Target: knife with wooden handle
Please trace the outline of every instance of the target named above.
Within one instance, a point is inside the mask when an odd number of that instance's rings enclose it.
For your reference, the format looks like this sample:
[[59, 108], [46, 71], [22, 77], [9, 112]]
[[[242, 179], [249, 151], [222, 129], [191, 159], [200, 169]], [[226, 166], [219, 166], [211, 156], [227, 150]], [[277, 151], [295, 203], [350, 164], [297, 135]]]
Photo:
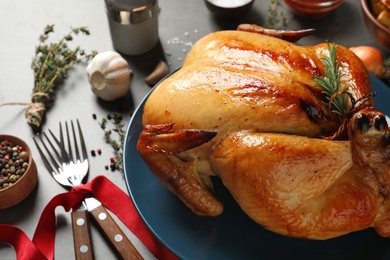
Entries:
[[94, 253], [93, 249], [88, 216], [88, 212], [84, 203], [78, 210], [72, 211], [71, 215], [72, 221], [73, 238], [74, 242], [75, 260], [89, 260], [94, 259]]
[[88, 210], [91, 214], [101, 230], [102, 230], [108, 240], [119, 256], [123, 259], [142, 260], [143, 258], [131, 242], [117, 224], [106, 209], [102, 205], [99, 201], [94, 198], [86, 198], [85, 200]]

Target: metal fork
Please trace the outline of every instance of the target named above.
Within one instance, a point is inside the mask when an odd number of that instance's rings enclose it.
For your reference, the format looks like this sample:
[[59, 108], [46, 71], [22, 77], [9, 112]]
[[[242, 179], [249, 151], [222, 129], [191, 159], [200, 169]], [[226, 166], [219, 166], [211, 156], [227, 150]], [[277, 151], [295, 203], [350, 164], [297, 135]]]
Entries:
[[[50, 146], [51, 150], [48, 147], [39, 134], [39, 138], [49, 157], [50, 162], [46, 157], [37, 142], [35, 138], [33, 138], [40, 154], [46, 166], [49, 170], [55, 180], [62, 185], [69, 187], [79, 185], [81, 185], [83, 180], [87, 174], [89, 169], [89, 165], [85, 142], [84, 140], [82, 131], [78, 119], [77, 121], [78, 130], [81, 146], [82, 158], [81, 158], [77, 142], [73, 121], [71, 121], [74, 145], [74, 150], [76, 154], [75, 159], [74, 157], [69, 134], [69, 130], [67, 122], [65, 122], [67, 139], [68, 141], [68, 153], [65, 149], [65, 143], [61, 123], [59, 124], [60, 140], [58, 140], [51, 130], [48, 130], [52, 138], [60, 150], [60, 155], [57, 150], [57, 149], [50, 140], [46, 133], [42, 132], [43, 135]], [[52, 156], [54, 152], [56, 157]]]
[[[66, 134], [68, 142], [68, 152], [66, 151], [61, 122], [59, 125], [60, 140], [58, 140], [52, 131], [48, 130], [52, 138], [53, 143], [44, 131], [41, 136], [39, 134], [39, 139], [49, 159], [45, 155], [45, 154], [34, 137], [33, 139], [45, 165], [48, 169], [55, 180], [63, 186], [69, 187], [77, 185], [81, 185], [89, 170], [89, 165], [86, 147], [79, 121], [77, 119], [77, 124], [81, 149], [82, 158], [79, 149], [74, 126], [73, 121], [71, 121], [71, 125], [73, 137], [74, 148], [72, 149], [71, 141], [67, 122], [65, 122]], [[74, 246], [76, 259], [94, 259], [94, 252], [92, 246], [92, 240], [90, 234], [90, 230], [86, 204], [84, 201], [79, 209], [71, 213], [72, 217], [72, 225], [74, 242]], [[74, 157], [73, 151], [76, 153]]]
[[[81, 207], [76, 211], [72, 211], [72, 224], [76, 259], [94, 259], [88, 219], [86, 209], [90, 212], [92, 216], [111, 244], [122, 259], [143, 259], [137, 250], [100, 202], [94, 198], [86, 198]], [[48, 130], [54, 141], [54, 145], [44, 131], [41, 135], [45, 137], [46, 141], [39, 134], [39, 138], [44, 148], [50, 159], [48, 160], [35, 138], [33, 138], [39, 152], [46, 166], [56, 181], [64, 186], [71, 186], [80, 185], [88, 172], [89, 165], [85, 143], [79, 121], [77, 121], [78, 130], [82, 155], [81, 159], [73, 122], [71, 120], [75, 157], [72, 149], [71, 140], [69, 134], [68, 124], [65, 121], [66, 131], [66, 135], [68, 142], [68, 152], [66, 151], [61, 122], [60, 125], [60, 140], [58, 140], [52, 132]], [[60, 153], [58, 153], [56, 146], [60, 148]]]

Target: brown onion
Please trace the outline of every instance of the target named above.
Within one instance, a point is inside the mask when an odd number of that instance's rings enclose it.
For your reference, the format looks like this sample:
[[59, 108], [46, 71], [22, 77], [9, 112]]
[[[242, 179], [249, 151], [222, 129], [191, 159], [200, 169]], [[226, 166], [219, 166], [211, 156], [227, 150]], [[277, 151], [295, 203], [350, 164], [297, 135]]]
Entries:
[[358, 46], [354, 47], [348, 48], [357, 55], [362, 61], [369, 72], [380, 78], [384, 75], [385, 71], [384, 60], [382, 53], [376, 48], [369, 46]]

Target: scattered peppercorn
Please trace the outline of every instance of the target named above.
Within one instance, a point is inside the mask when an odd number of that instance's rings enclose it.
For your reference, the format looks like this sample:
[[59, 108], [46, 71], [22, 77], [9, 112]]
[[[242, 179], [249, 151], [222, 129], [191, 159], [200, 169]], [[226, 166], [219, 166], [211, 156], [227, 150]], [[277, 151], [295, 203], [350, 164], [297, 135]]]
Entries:
[[102, 152], [101, 149], [97, 149], [97, 152], [100, 156]]
[[116, 166], [115, 163], [111, 163], [110, 166], [111, 170], [114, 171], [116, 170]]
[[96, 155], [95, 150], [91, 150], [91, 154], [94, 158]]
[[105, 169], [108, 170], [109, 168], [109, 166], [107, 165], [105, 165]]
[[97, 118], [96, 114], [92, 114], [93, 119], [97, 120], [95, 119]]
[[6, 139], [0, 142], [0, 190], [8, 187], [20, 179], [23, 174], [27, 169], [29, 165], [29, 156], [22, 146], [13, 143]]

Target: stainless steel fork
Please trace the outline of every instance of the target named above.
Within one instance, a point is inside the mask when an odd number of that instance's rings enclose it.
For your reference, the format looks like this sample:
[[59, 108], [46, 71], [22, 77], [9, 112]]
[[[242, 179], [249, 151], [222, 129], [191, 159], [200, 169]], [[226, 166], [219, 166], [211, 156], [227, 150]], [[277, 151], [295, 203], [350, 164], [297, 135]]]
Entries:
[[[68, 125], [69, 124], [65, 123], [67, 141], [68, 145], [66, 151], [61, 122], [60, 125], [60, 140], [48, 129], [53, 141], [43, 132], [39, 137], [41, 143], [49, 158], [47, 158], [35, 138], [33, 138], [39, 152], [46, 166], [49, 170], [56, 181], [64, 186], [71, 186], [80, 185], [87, 174], [89, 169], [89, 165], [86, 147], [79, 121], [77, 119], [77, 124], [81, 149], [82, 158], [80, 155], [74, 124], [71, 120], [74, 148], [72, 148]], [[92, 239], [90, 235], [88, 218], [86, 208], [88, 210], [113, 247], [122, 259], [143, 259], [137, 250], [100, 202], [94, 198], [86, 198], [79, 210], [72, 212], [72, 224], [76, 259], [93, 259]]]
[[[53, 140], [58, 147], [57, 149], [45, 132], [42, 133], [50, 147], [50, 149], [43, 140], [41, 135], [38, 136], [43, 146], [49, 157], [50, 161], [47, 158], [38, 144], [35, 138], [33, 138], [40, 154], [46, 166], [49, 170], [55, 180], [62, 185], [70, 187], [82, 184], [83, 180], [87, 174], [89, 169], [89, 165], [85, 142], [83, 136], [79, 121], [77, 121], [79, 136], [81, 146], [82, 158], [81, 158], [77, 142], [73, 121], [71, 121], [74, 145], [73, 149], [72, 148], [69, 134], [69, 130], [67, 122], [65, 122], [67, 139], [68, 141], [68, 153], [65, 149], [65, 143], [61, 123], [59, 124], [60, 140], [53, 134], [51, 130], [48, 130]], [[60, 148], [60, 153], [56, 150]], [[74, 158], [73, 151], [75, 151], [75, 156]]]
[[[39, 137], [40, 142], [49, 158], [49, 160], [34, 137], [33, 139], [44, 163], [55, 180], [63, 186], [69, 187], [77, 185], [81, 185], [89, 170], [89, 165], [85, 143], [79, 121], [77, 119], [77, 124], [81, 149], [82, 158], [79, 149], [74, 125], [72, 120], [71, 123], [74, 147], [72, 148], [68, 125], [66, 121], [65, 123], [67, 140], [68, 140], [68, 152], [66, 151], [61, 122], [59, 125], [60, 139], [59, 141], [52, 132], [53, 131], [48, 130], [52, 138], [53, 143], [44, 131]], [[87, 209], [86, 205], [84, 201], [79, 209], [71, 213], [75, 253], [76, 259], [94, 259], [94, 253], [90, 231]]]

